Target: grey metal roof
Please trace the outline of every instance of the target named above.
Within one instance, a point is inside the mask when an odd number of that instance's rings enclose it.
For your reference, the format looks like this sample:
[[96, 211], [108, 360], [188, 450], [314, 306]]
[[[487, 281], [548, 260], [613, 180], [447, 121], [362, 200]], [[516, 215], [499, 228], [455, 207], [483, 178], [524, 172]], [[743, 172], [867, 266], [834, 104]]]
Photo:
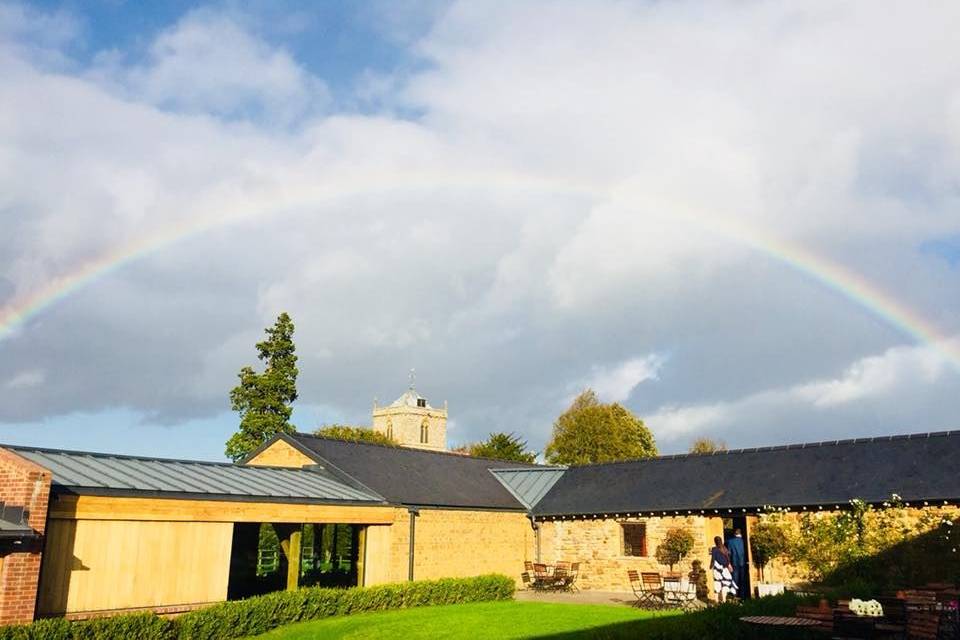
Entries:
[[691, 454], [569, 468], [533, 510], [538, 515], [580, 515], [639, 512], [760, 509], [765, 506], [845, 506], [852, 498], [880, 504], [895, 493], [910, 503], [960, 501], [960, 476], [957, 472], [957, 462], [960, 458], [960, 431], [894, 436], [747, 449], [707, 454]]
[[9, 446], [7, 448], [51, 471], [53, 475], [53, 485], [80, 493], [121, 493], [195, 494], [233, 499], [249, 499], [369, 502], [383, 503], [383, 497], [350, 485], [321, 472], [299, 469], [247, 466], [223, 463], [163, 459]]
[[34, 537], [35, 533], [26, 521], [26, 514], [23, 507], [6, 505], [0, 501], [0, 540], [19, 539]]
[[555, 467], [553, 468], [528, 468], [490, 469], [491, 473], [506, 487], [508, 491], [528, 509], [532, 509], [549, 491], [564, 473], [566, 467]]

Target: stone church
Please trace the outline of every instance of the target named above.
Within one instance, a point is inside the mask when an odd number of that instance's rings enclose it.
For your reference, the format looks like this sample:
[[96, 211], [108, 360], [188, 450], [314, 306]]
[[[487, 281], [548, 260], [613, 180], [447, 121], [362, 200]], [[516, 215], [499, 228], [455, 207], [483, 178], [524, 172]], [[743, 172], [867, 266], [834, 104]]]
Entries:
[[389, 406], [379, 406], [375, 400], [372, 417], [374, 430], [383, 434], [405, 447], [444, 452], [447, 448], [446, 428], [447, 424], [447, 406], [445, 401], [442, 409], [432, 407], [427, 400], [416, 391], [412, 378], [409, 388]]

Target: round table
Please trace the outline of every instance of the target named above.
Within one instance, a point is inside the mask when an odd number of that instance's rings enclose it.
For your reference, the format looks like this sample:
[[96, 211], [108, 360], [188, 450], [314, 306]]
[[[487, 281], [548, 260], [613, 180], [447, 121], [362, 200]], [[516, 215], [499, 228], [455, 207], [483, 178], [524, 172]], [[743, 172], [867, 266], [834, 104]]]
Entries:
[[746, 616], [739, 619], [746, 623], [760, 626], [783, 627], [816, 627], [822, 625], [819, 621], [812, 619], [806, 618], [779, 616]]

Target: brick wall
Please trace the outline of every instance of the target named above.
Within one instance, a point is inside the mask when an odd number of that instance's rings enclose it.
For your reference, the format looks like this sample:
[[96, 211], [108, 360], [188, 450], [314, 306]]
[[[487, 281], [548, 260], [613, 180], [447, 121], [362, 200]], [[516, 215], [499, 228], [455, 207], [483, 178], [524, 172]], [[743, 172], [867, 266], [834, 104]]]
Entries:
[[[0, 565], [0, 626], [4, 625], [29, 622], [34, 619], [40, 568], [42, 544], [36, 543], [6, 555]], [[10, 506], [23, 506], [29, 513], [28, 524], [41, 535], [45, 529], [51, 481], [50, 472], [6, 449], [0, 448], [0, 499]]]

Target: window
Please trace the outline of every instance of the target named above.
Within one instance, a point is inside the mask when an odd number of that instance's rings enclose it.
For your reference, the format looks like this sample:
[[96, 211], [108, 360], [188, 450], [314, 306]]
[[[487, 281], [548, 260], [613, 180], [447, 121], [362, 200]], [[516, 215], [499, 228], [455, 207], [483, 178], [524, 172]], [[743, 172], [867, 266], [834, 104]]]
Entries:
[[621, 523], [623, 538], [623, 555], [640, 557], [647, 556], [646, 531], [646, 525], [643, 523]]
[[429, 428], [428, 423], [425, 419], [421, 424], [420, 435], [420, 443], [428, 443], [429, 437]]
[[426, 399], [422, 398], [418, 398], [417, 401], [417, 406], [423, 408], [427, 407], [426, 403]]
[[386, 434], [388, 438], [393, 439], [393, 429], [392, 420], [388, 418], [386, 425]]

